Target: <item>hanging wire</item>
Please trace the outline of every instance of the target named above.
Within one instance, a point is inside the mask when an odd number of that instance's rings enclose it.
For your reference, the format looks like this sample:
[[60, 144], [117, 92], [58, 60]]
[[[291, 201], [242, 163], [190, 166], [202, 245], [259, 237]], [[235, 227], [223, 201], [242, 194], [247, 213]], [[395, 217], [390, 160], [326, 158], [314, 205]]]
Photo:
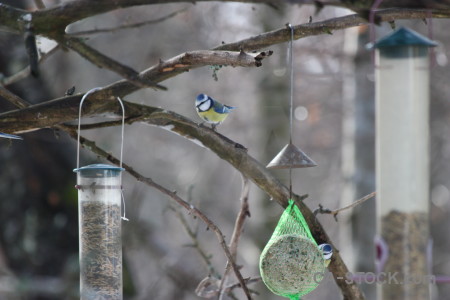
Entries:
[[[121, 106], [123, 114], [122, 117], [121, 136], [121, 140], [120, 159], [120, 163], [119, 167], [122, 168], [123, 153], [124, 139], [124, 126], [125, 114], [125, 110], [122, 99], [120, 97], [116, 97], [119, 102]], [[126, 216], [126, 209], [125, 200], [123, 192], [123, 187], [121, 190], [121, 195], [123, 206], [123, 216], [120, 218], [125, 221], [129, 221], [128, 217], [127, 219]], [[122, 173], [120, 173], [121, 179], [121, 183], [122, 181]]]
[[[290, 30], [290, 39], [288, 47], [288, 66], [290, 69], [290, 126], [290, 133], [289, 131], [290, 144], [292, 144], [293, 119], [293, 107], [294, 85], [294, 79], [293, 56], [293, 46], [294, 34], [294, 30], [291, 24], [289, 23], [288, 22], [287, 26]], [[290, 199], [292, 199], [292, 167], [290, 167], [289, 170], [289, 189]]]
[[289, 23], [288, 22], [287, 26], [290, 30], [290, 39], [288, 49], [288, 66], [290, 69], [290, 143], [292, 143], [293, 113], [293, 103], [294, 85], [293, 54], [293, 48], [294, 30], [291, 24]]
[[126, 212], [125, 201], [123, 191], [123, 189], [121, 189], [121, 195], [123, 206], [123, 216], [120, 218], [125, 221], [129, 221], [128, 217], [127, 219], [126, 216]]
[[119, 101], [122, 111], [122, 118], [121, 135], [121, 143], [120, 156], [120, 160], [119, 167], [122, 168], [123, 153], [124, 141], [124, 127], [125, 113], [125, 109], [121, 98], [119, 97], [117, 97], [118, 102]]
[[79, 169], [80, 147], [80, 139], [81, 121], [81, 117], [82, 105], [85, 100], [88, 96], [101, 89], [102, 88], [98, 87], [90, 90], [84, 94], [80, 102], [79, 109], [78, 127], [77, 146], [77, 169]]
[[[80, 102], [79, 109], [78, 127], [77, 146], [77, 169], [79, 168], [80, 152], [80, 140], [81, 122], [82, 106], [87, 97], [102, 89], [99, 87], [90, 90], [84, 94]], [[120, 156], [119, 167], [122, 168], [123, 153], [124, 137], [124, 127], [125, 113], [125, 109], [122, 101], [120, 97], [117, 97], [117, 99], [120, 104], [122, 111], [122, 120], [121, 135], [121, 139]]]

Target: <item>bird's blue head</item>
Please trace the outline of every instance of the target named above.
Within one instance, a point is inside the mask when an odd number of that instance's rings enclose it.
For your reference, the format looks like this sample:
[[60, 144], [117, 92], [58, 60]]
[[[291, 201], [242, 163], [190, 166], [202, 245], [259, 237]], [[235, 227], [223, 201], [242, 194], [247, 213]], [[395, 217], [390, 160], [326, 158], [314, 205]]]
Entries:
[[204, 112], [205, 111], [209, 110], [213, 105], [213, 100], [207, 95], [202, 93], [197, 96], [195, 101], [195, 105], [198, 111]]
[[203, 94], [199, 94], [196, 98], [196, 105], [197, 105], [205, 101], [209, 98], [207, 95], [202, 93]]
[[331, 245], [329, 244], [322, 244], [318, 246], [319, 248], [323, 253], [323, 255], [324, 259], [329, 259], [331, 258], [333, 253], [333, 249]]

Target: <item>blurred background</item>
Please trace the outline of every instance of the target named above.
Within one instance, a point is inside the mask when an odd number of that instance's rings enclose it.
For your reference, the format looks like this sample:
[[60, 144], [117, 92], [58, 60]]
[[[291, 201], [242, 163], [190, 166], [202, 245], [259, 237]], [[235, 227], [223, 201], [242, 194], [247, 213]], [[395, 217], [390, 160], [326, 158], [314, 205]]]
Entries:
[[[293, 170], [293, 191], [298, 194], [309, 194], [306, 203], [312, 210], [320, 204], [331, 209], [342, 207], [375, 190], [374, 149], [374, 70], [370, 52], [364, 47], [369, 41], [368, 27], [363, 26], [294, 41], [294, 66], [295, 70], [293, 142], [318, 163], [318, 167]], [[25, 141], [0, 140], [0, 196], [0, 299], [78, 299], [79, 295], [77, 192], [75, 188], [76, 141], [52, 128], [22, 135]], [[178, 12], [175, 16], [148, 26], [85, 36], [90, 46], [139, 71], [189, 50], [208, 49], [282, 27], [288, 22], [296, 24], [318, 21], [353, 13], [345, 9], [325, 8], [317, 14], [315, 7], [290, 5], [274, 8], [266, 5], [215, 2], [154, 5], [123, 9], [83, 20], [69, 27], [68, 33], [111, 27], [156, 19]], [[213, 232], [179, 208], [166, 196], [124, 174], [124, 189], [128, 221], [123, 223], [124, 299], [200, 299], [194, 292], [198, 283], [209, 274], [222, 274], [227, 261]], [[127, 96], [126, 100], [171, 110], [200, 123], [194, 108], [196, 94], [205, 93], [226, 104], [238, 107], [218, 129], [220, 133], [248, 148], [248, 153], [266, 165], [289, 140], [289, 78], [286, 63], [287, 43], [269, 47], [275, 54], [264, 60], [261, 68], [199, 68], [162, 82], [170, 89], [166, 92], [145, 89]], [[242, 183], [240, 174], [210, 151], [160, 128], [135, 124], [125, 127], [124, 162], [185, 199], [191, 201], [219, 226], [228, 239], [231, 235], [238, 210]], [[426, 24], [422, 21], [397, 21], [396, 26], [407, 26], [440, 43], [432, 54], [431, 85], [431, 173], [430, 208], [431, 232], [434, 243], [432, 272], [439, 275], [450, 275], [449, 233], [450, 223], [450, 116], [448, 50], [450, 43], [447, 32], [450, 20], [434, 20]], [[37, 103], [63, 96], [67, 89], [76, 86], [76, 94], [120, 80], [116, 74], [94, 66], [75, 53], [59, 50], [40, 65], [41, 77], [29, 77], [6, 87], [29, 102]], [[329, 214], [317, 216], [352, 272], [374, 272], [375, 198], [353, 209], [339, 214], [337, 223]], [[251, 217], [246, 222], [239, 246], [237, 262], [244, 277], [259, 277], [259, 256], [277, 223], [283, 209], [252, 184], [249, 197]], [[28, 60], [22, 37], [0, 30], [0, 73], [8, 77], [27, 66]], [[120, 127], [82, 132], [86, 137], [94, 139], [99, 146], [118, 155], [120, 143]], [[341, 299], [338, 289], [329, 273], [317, 289], [301, 299]], [[258, 299], [278, 299], [260, 281], [249, 286], [259, 293]], [[433, 285], [433, 299], [450, 299], [450, 285]], [[33, 1], [16, 0], [3, 3], [31, 10], [36, 9]], [[82, 150], [82, 165], [102, 161], [87, 150]], [[375, 285], [362, 285], [368, 299], [375, 299]], [[384, 24], [376, 29], [377, 39], [393, 31]], [[187, 234], [183, 219], [197, 233], [195, 242]], [[273, 171], [282, 182], [288, 183], [288, 171]], [[1, 112], [13, 109], [8, 102], [0, 98]], [[199, 255], [199, 248], [211, 257], [207, 266]], [[235, 298], [244, 299], [243, 294], [236, 288]], [[49, 7], [62, 1], [43, 1]]]

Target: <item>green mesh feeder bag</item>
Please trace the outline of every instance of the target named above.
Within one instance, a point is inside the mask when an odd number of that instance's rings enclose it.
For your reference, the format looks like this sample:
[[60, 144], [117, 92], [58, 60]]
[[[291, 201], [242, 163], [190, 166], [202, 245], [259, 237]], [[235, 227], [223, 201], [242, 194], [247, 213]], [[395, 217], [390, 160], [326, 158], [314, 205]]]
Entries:
[[297, 299], [313, 290], [319, 285], [319, 279], [324, 277], [316, 274], [324, 275], [325, 270], [325, 262], [323, 253], [319, 248], [311, 233], [309, 228], [301, 212], [295, 204], [293, 200], [289, 200], [289, 204], [282, 215], [270, 239], [261, 254], [259, 267], [263, 281], [270, 291], [278, 295], [292, 299]]

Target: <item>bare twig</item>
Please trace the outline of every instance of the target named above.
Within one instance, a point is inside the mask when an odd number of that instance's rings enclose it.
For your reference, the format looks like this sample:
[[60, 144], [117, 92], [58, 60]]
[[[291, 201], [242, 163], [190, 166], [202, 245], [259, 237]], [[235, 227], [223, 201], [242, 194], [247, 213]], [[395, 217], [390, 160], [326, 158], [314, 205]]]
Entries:
[[[334, 31], [362, 25], [368, 24], [368, 20], [358, 14], [351, 14], [345, 16], [329, 19], [322, 21], [302, 24], [293, 26], [295, 40], [311, 36], [326, 34]], [[242, 49], [249, 51], [263, 49], [273, 45], [286, 42], [290, 40], [290, 30], [284, 27], [272, 31], [263, 33], [252, 37], [235, 42], [217, 46], [212, 50], [228, 50], [235, 51]], [[376, 11], [377, 19], [381, 22], [386, 22], [403, 19], [423, 19], [430, 15], [434, 18], [450, 18], [450, 10], [441, 10], [431, 11], [428, 9], [410, 9], [390, 8]]]
[[165, 21], [178, 15], [179, 14], [184, 12], [188, 10], [188, 8], [184, 8], [184, 9], [176, 11], [160, 18], [155, 19], [136, 23], [128, 24], [120, 26], [108, 28], [98, 29], [68, 33], [68, 35], [73, 36], [83, 36], [104, 33], [110, 33], [115, 32], [120, 30], [136, 28], [148, 25], [156, 24]]
[[[248, 277], [250, 278], [244, 278], [245, 282], [248, 284], [260, 282], [262, 279], [262, 278], [258, 276], [259, 277], [252, 277], [254, 278]], [[240, 287], [240, 283], [236, 283], [229, 285], [225, 287], [225, 291], [226, 293], [230, 293], [233, 289], [238, 288]]]
[[[249, 190], [249, 179], [245, 175], [241, 174], [242, 180], [242, 188], [240, 200], [241, 204], [240, 209], [236, 218], [233, 232], [231, 237], [229, 246], [230, 248], [230, 252], [235, 261], [237, 256], [237, 249], [239, 240], [244, 228], [245, 219], [250, 216], [249, 206], [248, 202]], [[219, 289], [219, 299], [223, 299], [223, 288], [227, 281], [231, 266], [229, 261], [227, 262], [224, 273], [220, 282]]]
[[11, 92], [7, 89], [2, 86], [0, 86], [0, 96], [4, 98], [11, 103], [17, 107], [22, 108], [28, 107], [30, 104], [15, 94]]
[[237, 254], [237, 249], [240, 238], [244, 228], [244, 224], [247, 217], [250, 217], [249, 205], [248, 201], [250, 188], [250, 184], [249, 179], [245, 175], [241, 174], [242, 180], [242, 188], [240, 200], [241, 204], [240, 209], [235, 222], [234, 230], [231, 237], [230, 244], [230, 251], [234, 258]]
[[196, 250], [207, 267], [208, 269], [209, 274], [210, 274], [216, 278], [219, 278], [219, 274], [214, 268], [211, 261], [211, 255], [207, 254], [207, 251], [203, 249], [203, 248], [197, 237], [197, 232], [191, 228], [184, 214], [182, 214], [179, 208], [174, 206], [173, 209], [174, 210], [176, 214], [178, 219], [188, 235], [192, 242], [192, 247]]
[[335, 210], [332, 210], [324, 208], [320, 203], [318, 208], [317, 208], [313, 211], [314, 215], [317, 215], [318, 213], [323, 214], [332, 214], [335, 219], [337, 222], [337, 216], [339, 212], [355, 207], [374, 197], [376, 195], [376, 191], [371, 193], [355, 201], [349, 205], [346, 206]]

